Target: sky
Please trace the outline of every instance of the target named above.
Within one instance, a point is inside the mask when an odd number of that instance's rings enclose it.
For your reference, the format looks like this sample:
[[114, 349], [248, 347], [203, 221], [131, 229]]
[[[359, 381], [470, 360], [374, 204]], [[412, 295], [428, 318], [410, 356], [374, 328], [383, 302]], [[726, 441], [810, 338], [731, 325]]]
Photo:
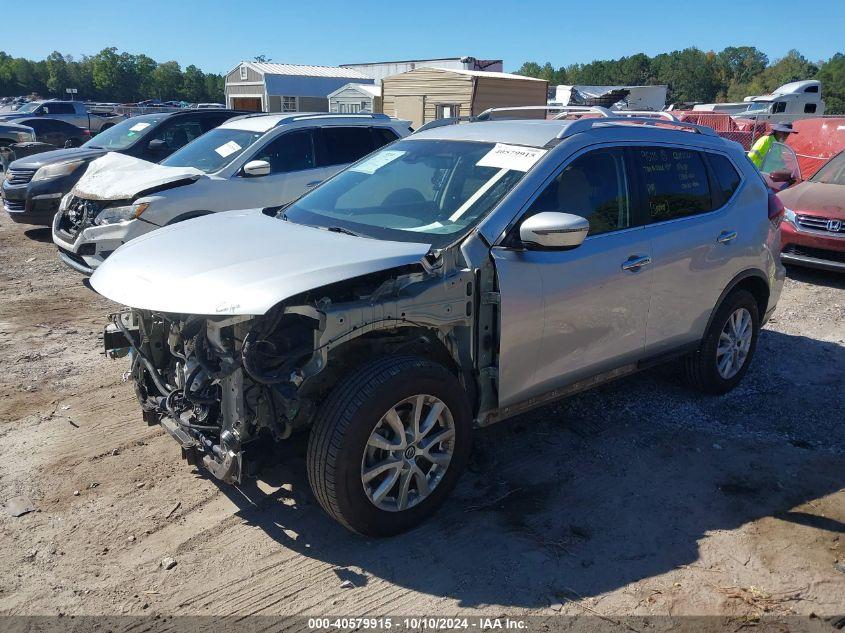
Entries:
[[826, 59], [836, 52], [845, 52], [845, 0], [814, 0], [804, 11], [796, 0], [717, 0], [632, 2], [628, 0], [486, 1], [373, 2], [368, 0], [318, 0], [314, 2], [186, 0], [147, 0], [129, 3], [82, 0], [40, 0], [33, 28], [3, 28], [0, 49], [14, 56], [40, 60], [55, 50], [78, 57], [112, 46], [131, 53], [143, 53], [160, 62], [174, 60], [185, 66], [192, 64], [207, 72], [225, 73], [242, 60], [264, 54], [275, 62], [325, 65], [472, 55], [480, 59], [503, 59], [506, 71], [516, 70], [524, 61], [550, 62], [556, 67], [643, 52], [650, 55], [693, 46], [716, 51], [730, 45], [754, 45], [774, 60], [795, 48], [812, 61]]

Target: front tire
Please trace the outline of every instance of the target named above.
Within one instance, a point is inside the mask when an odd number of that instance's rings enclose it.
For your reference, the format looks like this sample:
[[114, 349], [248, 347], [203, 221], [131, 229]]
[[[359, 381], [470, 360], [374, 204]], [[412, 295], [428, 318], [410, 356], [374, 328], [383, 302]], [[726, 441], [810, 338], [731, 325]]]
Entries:
[[685, 360], [685, 370], [687, 381], [691, 386], [706, 393], [715, 394], [723, 394], [735, 388], [747, 371], [755, 351], [760, 328], [759, 311], [757, 301], [751, 293], [745, 290], [740, 289], [732, 292], [727, 296], [717, 310], [705, 335], [697, 351], [689, 355]]
[[471, 441], [471, 412], [465, 392], [457, 378], [443, 366], [419, 357], [386, 357], [363, 365], [335, 386], [319, 409], [310, 435], [307, 456], [308, 478], [315, 496], [324, 510], [348, 529], [367, 536], [389, 536], [411, 529], [435, 512], [454, 487], [468, 460]]

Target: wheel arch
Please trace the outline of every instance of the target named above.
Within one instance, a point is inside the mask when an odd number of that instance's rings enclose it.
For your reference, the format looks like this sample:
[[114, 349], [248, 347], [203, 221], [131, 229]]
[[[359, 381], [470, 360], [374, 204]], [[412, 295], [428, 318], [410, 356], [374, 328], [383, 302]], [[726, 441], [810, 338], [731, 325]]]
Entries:
[[766, 275], [762, 270], [754, 268], [745, 270], [737, 274], [725, 288], [719, 297], [711, 312], [705, 331], [708, 331], [719, 308], [727, 297], [735, 290], [742, 289], [749, 291], [757, 302], [759, 319], [762, 321], [767, 311], [771, 290]]
[[460, 365], [441, 338], [437, 334], [437, 329], [418, 325], [410, 325], [398, 327], [374, 330], [361, 335], [330, 350], [325, 369], [308, 380], [303, 386], [309, 397], [322, 396], [326, 393], [352, 368], [378, 356], [409, 355], [418, 356], [441, 365], [456, 376], [466, 390], [472, 407], [476, 403], [476, 381]]

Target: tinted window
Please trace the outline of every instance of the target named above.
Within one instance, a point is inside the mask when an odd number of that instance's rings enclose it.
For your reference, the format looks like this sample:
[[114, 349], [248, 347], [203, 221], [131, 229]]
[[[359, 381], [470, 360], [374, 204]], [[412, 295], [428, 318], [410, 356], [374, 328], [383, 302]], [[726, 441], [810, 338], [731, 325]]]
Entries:
[[392, 142], [398, 138], [397, 134], [393, 130], [386, 128], [381, 128], [377, 127], [372, 129], [374, 144], [374, 150]]
[[628, 192], [623, 154], [617, 150], [606, 149], [590, 152], [576, 159], [562, 171], [534, 202], [525, 217], [538, 213], [550, 211], [574, 214], [587, 218], [590, 224], [590, 236], [631, 227]]
[[58, 103], [43, 103], [43, 110], [48, 114], [58, 115], [71, 114], [75, 113], [74, 107], [70, 104]]
[[315, 168], [313, 138], [313, 130], [300, 130], [281, 135], [258, 152], [251, 160], [260, 160], [267, 161], [271, 166], [271, 173], [283, 173]]
[[204, 116], [200, 118], [200, 123], [204, 132], [214, 129], [233, 116], [229, 114], [214, 116]]
[[816, 111], [817, 104], [813, 103], [809, 103], [804, 105], [804, 113], [815, 113]]
[[651, 221], [658, 222], [692, 215], [709, 211], [712, 206], [707, 174], [702, 158], [698, 152], [678, 148], [644, 147], [634, 149], [635, 168], [641, 180], [643, 193]]
[[182, 147], [203, 134], [204, 132], [199, 122], [195, 120], [184, 120], [180, 119], [175, 123], [163, 125], [155, 134], [152, 139], [164, 141], [167, 150], [174, 151]]
[[740, 177], [730, 160], [724, 156], [717, 154], [708, 154], [707, 158], [714, 173], [715, 179], [718, 190], [714, 195], [716, 206], [720, 206], [726, 203], [732, 196], [740, 184]]
[[357, 126], [359, 127], [329, 127], [322, 130], [324, 152], [320, 161], [321, 165], [334, 165], [350, 163], [355, 161], [374, 150], [369, 127]]

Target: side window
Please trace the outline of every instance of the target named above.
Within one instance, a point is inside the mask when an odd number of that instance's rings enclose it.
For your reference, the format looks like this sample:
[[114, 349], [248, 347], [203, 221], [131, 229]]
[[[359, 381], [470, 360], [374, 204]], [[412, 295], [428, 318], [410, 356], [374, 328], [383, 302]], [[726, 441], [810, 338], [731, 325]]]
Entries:
[[158, 130], [153, 138], [156, 140], [163, 140], [167, 149], [171, 151], [175, 151], [190, 142], [204, 133], [204, 131], [198, 121], [194, 120], [179, 120], [178, 122], [164, 126]]
[[698, 152], [679, 148], [657, 147], [642, 147], [634, 149], [634, 158], [635, 168], [642, 184], [642, 188], [651, 222], [659, 222], [693, 215], [713, 210], [707, 172], [702, 157]]
[[379, 127], [372, 128], [373, 141], [374, 145], [373, 149], [378, 149], [396, 140], [398, 136], [392, 129]]
[[313, 130], [299, 130], [283, 134], [258, 151], [252, 160], [260, 160], [267, 161], [271, 166], [271, 173], [285, 173], [315, 168], [313, 134]]
[[614, 149], [601, 149], [579, 156], [555, 178], [532, 204], [525, 217], [539, 213], [551, 211], [574, 214], [588, 219], [590, 226], [589, 235], [596, 235], [632, 227], [624, 157], [621, 151]]
[[368, 154], [374, 149], [369, 127], [357, 126], [355, 127], [330, 127], [322, 128], [323, 147], [324, 151], [320, 160], [320, 166], [338, 165], [351, 163]]
[[221, 115], [217, 116], [206, 116], [199, 119], [199, 123], [204, 133], [216, 128], [231, 118], [230, 115]]
[[45, 113], [53, 115], [59, 115], [74, 114], [75, 110], [71, 104], [57, 103], [45, 103], [42, 107]]
[[739, 186], [741, 178], [735, 168], [728, 158], [719, 154], [708, 153], [707, 158], [715, 178], [715, 184], [718, 188], [718, 191], [714, 192], [714, 206], [719, 207], [725, 204], [733, 195]]
[[804, 107], [804, 113], [815, 113], [817, 108], [817, 104], [813, 103], [806, 103]]
[[783, 101], [781, 102], [777, 102], [774, 104], [772, 112], [775, 113], [781, 113], [785, 112], [786, 108], [786, 103], [787, 102]]

